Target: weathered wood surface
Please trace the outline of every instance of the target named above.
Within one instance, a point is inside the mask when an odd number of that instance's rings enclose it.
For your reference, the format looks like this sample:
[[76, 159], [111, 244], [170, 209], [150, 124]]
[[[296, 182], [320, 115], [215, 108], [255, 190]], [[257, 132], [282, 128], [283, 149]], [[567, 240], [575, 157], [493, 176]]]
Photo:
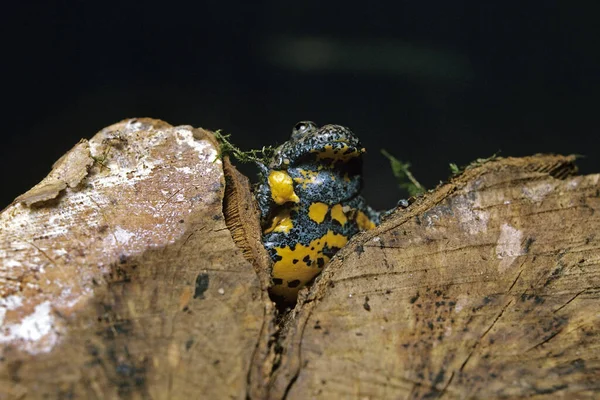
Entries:
[[56, 165], [49, 178], [0, 213], [0, 398], [165, 398], [246, 398], [248, 369], [262, 328], [267, 298], [250, 263], [246, 262], [230, 236], [221, 213], [225, 179], [211, 134], [188, 126], [173, 127], [158, 120], [128, 120], [104, 129], [89, 141], [82, 141]]
[[600, 236], [600, 175], [567, 177], [572, 157], [548, 156], [496, 160], [471, 169], [389, 217], [374, 231], [357, 235], [335, 258], [311, 289], [301, 293], [300, 302], [277, 330], [273, 309], [266, 292], [266, 274], [247, 182], [227, 165], [230, 195], [237, 201], [225, 203], [226, 212], [240, 215], [227, 223], [237, 240], [248, 237], [243, 254], [259, 259], [249, 263], [235, 244], [222, 216], [225, 179], [212, 134], [199, 128], [174, 127], [157, 120], [139, 119], [118, 123], [83, 141], [56, 163], [49, 177], [0, 213], [0, 399], [73, 398], [141, 398], [164, 399], [227, 398], [279, 399], [332, 398], [594, 398], [600, 394]]
[[377, 229], [356, 237], [338, 255], [312, 289], [305, 304], [299, 306], [284, 343], [285, 363], [275, 372], [271, 392], [272, 398], [302, 399], [311, 398], [392, 398], [598, 398], [600, 394], [600, 189], [600, 175], [580, 176], [559, 180], [542, 171], [552, 171], [559, 176], [571, 159], [548, 156], [493, 161], [470, 171], [389, 218]]

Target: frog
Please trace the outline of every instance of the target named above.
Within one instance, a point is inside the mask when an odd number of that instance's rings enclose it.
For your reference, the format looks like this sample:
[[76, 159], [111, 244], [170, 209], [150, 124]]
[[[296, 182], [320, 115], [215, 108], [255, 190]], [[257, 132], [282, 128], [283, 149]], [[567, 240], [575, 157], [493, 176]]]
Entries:
[[344, 126], [331, 124], [320, 127], [313, 121], [300, 121], [293, 127], [290, 139], [275, 149], [269, 161], [259, 163], [260, 179], [255, 189], [255, 196], [260, 213], [263, 244], [272, 261], [270, 294], [272, 298], [288, 303], [295, 303], [300, 289], [311, 283], [336, 253], [358, 232], [373, 229], [380, 223], [381, 213], [371, 208], [361, 194], [363, 184], [362, 171], [363, 155], [366, 151], [359, 140], [350, 129]]

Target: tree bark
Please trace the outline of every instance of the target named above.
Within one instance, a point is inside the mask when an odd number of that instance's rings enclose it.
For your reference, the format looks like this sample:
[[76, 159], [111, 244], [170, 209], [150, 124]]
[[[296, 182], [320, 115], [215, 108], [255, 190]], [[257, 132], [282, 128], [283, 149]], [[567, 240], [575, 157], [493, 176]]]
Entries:
[[356, 398], [595, 398], [600, 392], [600, 250], [600, 175], [572, 176], [574, 157], [540, 155], [531, 157], [498, 159], [477, 164], [388, 217], [377, 229], [355, 236], [334, 258], [310, 289], [302, 291], [295, 310], [278, 317], [267, 293], [269, 265], [257, 236], [259, 227], [247, 181], [225, 161], [228, 191], [222, 162], [217, 158], [217, 145], [211, 132], [186, 126], [175, 127], [158, 120], [140, 119], [120, 122], [83, 141], [58, 161], [47, 178], [0, 213], [0, 399], [73, 398], [251, 398], [255, 399]]

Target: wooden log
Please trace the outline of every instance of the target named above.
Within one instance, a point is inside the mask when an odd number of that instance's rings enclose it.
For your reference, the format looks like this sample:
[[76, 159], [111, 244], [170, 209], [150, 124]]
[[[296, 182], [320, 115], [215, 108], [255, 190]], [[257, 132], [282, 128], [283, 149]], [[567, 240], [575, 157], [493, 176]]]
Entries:
[[331, 262], [286, 327], [283, 362], [272, 378], [270, 397], [292, 399], [319, 398], [418, 398], [597, 398], [600, 393], [600, 236], [600, 175], [560, 178], [570, 169], [574, 157], [538, 156], [515, 159], [500, 159], [469, 170], [403, 210], [399, 210], [376, 230], [356, 236]]
[[260, 232], [248, 182], [228, 164], [220, 162], [212, 133], [187, 126], [174, 127], [157, 120], [137, 119], [120, 122], [83, 141], [58, 161], [47, 178], [0, 213], [0, 399], [79, 398], [189, 399], [193, 398], [286, 399], [323, 398], [595, 398], [600, 392], [600, 275], [599, 271], [600, 175], [572, 176], [574, 157], [551, 156], [499, 159], [475, 166], [390, 216], [375, 230], [356, 236], [340, 251], [310, 289], [302, 291], [297, 307], [286, 315], [276, 315], [267, 293], [269, 265], [257, 236]]
[[[251, 264], [243, 258], [226, 227], [222, 213], [224, 177], [212, 134], [188, 126], [174, 127], [157, 120], [139, 119], [125, 121], [102, 130], [89, 141], [82, 141], [62, 159], [43, 183], [24, 195], [0, 214], [0, 301], [1, 319], [0, 398], [198, 398], [245, 398], [249, 368], [265, 318], [266, 295]], [[81, 177], [79, 184], [70, 185], [65, 176]]]

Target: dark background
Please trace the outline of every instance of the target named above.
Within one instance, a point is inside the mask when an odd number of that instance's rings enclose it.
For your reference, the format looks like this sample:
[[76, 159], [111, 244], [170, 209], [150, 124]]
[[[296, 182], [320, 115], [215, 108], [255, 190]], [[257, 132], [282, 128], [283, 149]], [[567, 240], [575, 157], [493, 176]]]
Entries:
[[501, 150], [503, 156], [519, 156], [542, 152], [586, 154], [579, 164], [583, 173], [600, 172], [600, 151], [597, 128], [600, 81], [599, 6], [567, 1], [500, 2], [420, 1], [379, 3], [353, 2], [220, 1], [182, 7], [166, 2], [121, 3], [112, 7], [107, 2], [11, 2], [3, 7], [3, 142], [0, 148], [0, 166], [3, 176], [0, 209], [49, 173], [52, 163], [83, 137], [88, 138], [101, 128], [125, 118], [148, 116], [163, 119], [172, 124], [188, 124], [231, 133], [233, 142], [245, 149], [286, 141], [295, 122], [305, 119], [349, 126], [362, 140], [368, 151], [366, 162], [366, 196], [376, 208], [388, 208], [405, 195], [398, 190], [388, 164], [378, 149], [384, 148], [411, 164], [413, 173], [429, 188], [449, 176], [448, 162], [463, 165]]

